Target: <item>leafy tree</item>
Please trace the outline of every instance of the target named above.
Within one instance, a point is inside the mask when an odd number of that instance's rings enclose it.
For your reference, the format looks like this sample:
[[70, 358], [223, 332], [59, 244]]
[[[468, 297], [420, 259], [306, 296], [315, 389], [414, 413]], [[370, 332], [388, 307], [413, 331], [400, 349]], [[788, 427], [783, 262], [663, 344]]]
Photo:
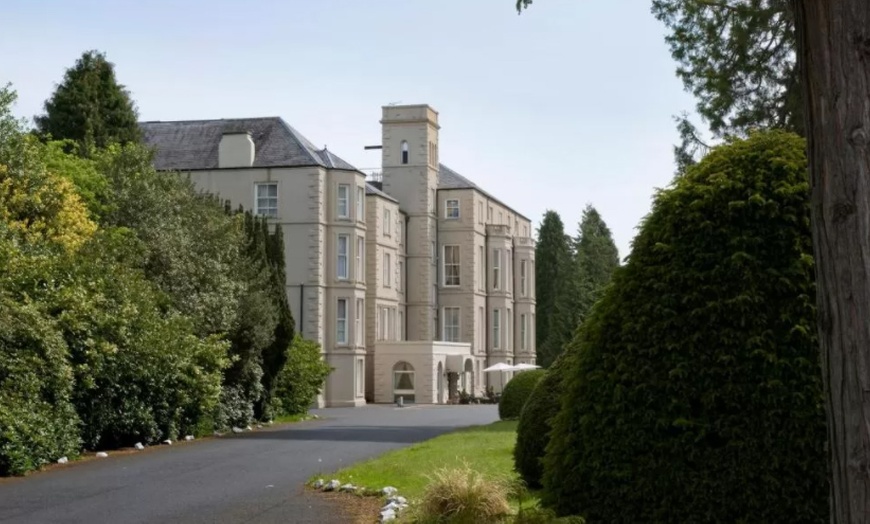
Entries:
[[321, 348], [316, 342], [305, 339], [298, 334], [294, 336], [292, 345], [286, 349], [285, 365], [277, 375], [274, 388], [274, 392], [271, 398], [271, 410], [274, 416], [294, 415], [306, 413], [318, 394], [331, 369], [321, 357]]
[[42, 136], [58, 140], [71, 140], [78, 144], [79, 153], [87, 155], [94, 148], [104, 148], [114, 143], [125, 144], [139, 141], [142, 135], [138, 125], [138, 114], [127, 90], [117, 81], [113, 64], [107, 61], [105, 54], [94, 50], [85, 52], [65, 74], [63, 81], [57, 87], [51, 98], [44, 103], [45, 114], [34, 117], [37, 129]]
[[577, 294], [574, 306], [575, 310], [574, 326], [579, 325], [585, 318], [592, 306], [599, 297], [605, 286], [609, 283], [613, 273], [619, 264], [618, 250], [612, 238], [610, 230], [596, 209], [589, 204], [584, 210], [580, 224], [578, 236], [574, 241], [575, 265], [577, 284]]
[[555, 419], [545, 460], [545, 500], [561, 514], [581, 514], [591, 522], [822, 522], [828, 514], [822, 384], [815, 327], [813, 265], [804, 141], [795, 135], [778, 131], [761, 133], [716, 148], [665, 191], [660, 191], [634, 242], [632, 253], [578, 332], [571, 351], [577, 356], [566, 373], [560, 411]]
[[536, 314], [536, 345], [539, 364], [546, 368], [561, 351], [562, 336], [548, 342], [552, 332], [551, 325], [561, 326], [557, 319], [564, 318], [557, 315], [558, 299], [561, 289], [568, 284], [573, 275], [571, 268], [571, 255], [568, 236], [566, 237], [562, 220], [556, 211], [547, 211], [538, 230], [535, 258]]

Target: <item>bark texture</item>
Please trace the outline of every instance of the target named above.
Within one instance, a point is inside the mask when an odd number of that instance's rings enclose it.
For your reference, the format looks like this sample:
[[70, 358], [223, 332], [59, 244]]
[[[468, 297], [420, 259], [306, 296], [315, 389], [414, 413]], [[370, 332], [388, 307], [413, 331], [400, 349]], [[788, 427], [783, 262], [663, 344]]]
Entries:
[[870, 0], [795, 0], [799, 48], [798, 60], [805, 89], [805, 102], [812, 197], [814, 247], [816, 263], [821, 353], [826, 392], [832, 490], [831, 523], [870, 523]]

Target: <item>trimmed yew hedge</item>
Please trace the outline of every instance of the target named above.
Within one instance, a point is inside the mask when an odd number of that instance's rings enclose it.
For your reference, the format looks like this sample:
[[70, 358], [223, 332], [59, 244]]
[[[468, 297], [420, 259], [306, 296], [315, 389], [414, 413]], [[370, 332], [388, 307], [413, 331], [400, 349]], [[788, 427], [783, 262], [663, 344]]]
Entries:
[[505, 386], [500, 400], [498, 409], [501, 420], [509, 420], [518, 418], [525, 404], [539, 380], [546, 374], [546, 370], [536, 369], [534, 370], [524, 371], [520, 372], [509, 381]]
[[617, 271], [613, 283], [580, 330], [576, 344], [577, 356], [567, 373], [562, 408], [554, 420], [551, 441], [545, 460], [544, 500], [560, 514], [581, 514], [590, 522], [816, 523], [828, 521], [824, 408], [815, 319], [815, 293], [810, 225], [810, 205], [804, 140], [783, 132], [764, 132], [720, 146], [656, 196], [651, 214], [644, 220], [627, 265]]

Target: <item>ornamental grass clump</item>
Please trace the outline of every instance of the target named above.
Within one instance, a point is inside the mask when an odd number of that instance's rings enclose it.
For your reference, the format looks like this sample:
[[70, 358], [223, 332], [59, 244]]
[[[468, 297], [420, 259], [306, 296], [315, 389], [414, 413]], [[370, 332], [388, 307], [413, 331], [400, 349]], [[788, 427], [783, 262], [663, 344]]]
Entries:
[[501, 522], [512, 512], [508, 501], [513, 488], [508, 480], [488, 478], [464, 464], [455, 468], [444, 468], [434, 472], [415, 511], [416, 522], [428, 524], [444, 523], [459, 524], [483, 524]]

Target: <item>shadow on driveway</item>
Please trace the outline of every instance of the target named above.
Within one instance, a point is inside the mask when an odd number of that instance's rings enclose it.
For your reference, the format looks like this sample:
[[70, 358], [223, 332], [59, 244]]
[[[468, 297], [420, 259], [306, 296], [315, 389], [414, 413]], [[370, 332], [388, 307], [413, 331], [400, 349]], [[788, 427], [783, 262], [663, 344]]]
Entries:
[[411, 444], [458, 429], [453, 426], [428, 426], [424, 427], [404, 426], [334, 426], [327, 427], [271, 430], [254, 432], [240, 435], [232, 435], [236, 438], [299, 441], [371, 442]]

